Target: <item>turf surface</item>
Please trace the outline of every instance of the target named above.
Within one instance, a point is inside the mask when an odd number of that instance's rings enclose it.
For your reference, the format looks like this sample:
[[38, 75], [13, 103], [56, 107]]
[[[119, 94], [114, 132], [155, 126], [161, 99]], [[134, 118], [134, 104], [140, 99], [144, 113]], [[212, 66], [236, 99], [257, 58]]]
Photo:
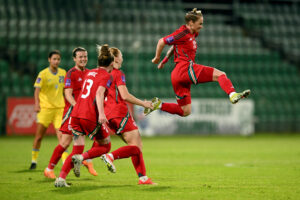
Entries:
[[[264, 134], [251, 137], [193, 136], [178, 136], [143, 138], [144, 150], [144, 157], [147, 169], [147, 175], [157, 182], [158, 186], [137, 186], [137, 178], [130, 159], [116, 160], [117, 174], [111, 174], [99, 158], [93, 161], [99, 176], [93, 177], [82, 167], [81, 177], [76, 179], [72, 170], [66, 180], [72, 183], [71, 188], [55, 188], [52, 180], [47, 179], [43, 176], [43, 172], [57, 143], [57, 139], [53, 137], [44, 137], [40, 152], [37, 169], [33, 171], [28, 170], [30, 163], [33, 137], [0, 137], [0, 199], [44, 199], [86, 199], [149, 200], [159, 199], [164, 200], [219, 199], [223, 200], [242, 199], [300, 199], [300, 135], [268, 135]], [[124, 144], [116, 137], [112, 137], [112, 151]], [[61, 161], [55, 170], [57, 176], [61, 167]], [[88, 149], [92, 143], [86, 138]]]

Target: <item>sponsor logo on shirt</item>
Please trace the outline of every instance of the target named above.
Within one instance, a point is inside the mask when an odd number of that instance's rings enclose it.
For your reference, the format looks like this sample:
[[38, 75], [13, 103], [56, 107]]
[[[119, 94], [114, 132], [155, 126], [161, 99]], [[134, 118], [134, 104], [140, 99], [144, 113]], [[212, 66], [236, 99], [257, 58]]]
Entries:
[[36, 83], [40, 83], [41, 82], [41, 78], [37, 78]]
[[63, 83], [64, 81], [64, 76], [59, 76], [59, 83]]
[[126, 75], [122, 75], [121, 78], [123, 83], [126, 83], [125, 76]]
[[78, 82], [82, 81], [82, 79], [83, 78], [79, 77]]
[[174, 41], [174, 37], [173, 36], [169, 36], [171, 37], [166, 38], [167, 43], [172, 43]]

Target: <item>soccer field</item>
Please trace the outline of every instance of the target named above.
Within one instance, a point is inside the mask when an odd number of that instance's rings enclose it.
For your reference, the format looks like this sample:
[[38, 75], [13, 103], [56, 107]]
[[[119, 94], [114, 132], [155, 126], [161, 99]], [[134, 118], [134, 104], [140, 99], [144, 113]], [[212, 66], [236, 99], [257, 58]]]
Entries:
[[[159, 184], [155, 186], [143, 185], [137, 185], [138, 180], [130, 159], [114, 161], [118, 172], [114, 175], [107, 171], [106, 167], [99, 158], [94, 160], [94, 164], [99, 175], [93, 178], [83, 166], [80, 178], [76, 178], [72, 170], [66, 180], [72, 183], [71, 188], [55, 188], [53, 180], [46, 179], [43, 175], [43, 171], [47, 164], [53, 149], [57, 143], [57, 139], [53, 137], [45, 137], [41, 147], [37, 170], [33, 171], [28, 170], [31, 158], [32, 137], [0, 137], [0, 190], [1, 200], [12, 199], [60, 199], [104, 199], [108, 200], [113, 199], [139, 200], [154, 199], [169, 200], [214, 199], [228, 200], [237, 199], [300, 199], [300, 135], [263, 135], [249, 137], [229, 136], [231, 137], [213, 136], [178, 136], [143, 138], [144, 150], [144, 157], [147, 169], [147, 175]], [[119, 138], [112, 137], [112, 150], [124, 145]], [[57, 176], [61, 167], [61, 161], [55, 170]], [[91, 146], [91, 141], [87, 140], [86, 150]]]

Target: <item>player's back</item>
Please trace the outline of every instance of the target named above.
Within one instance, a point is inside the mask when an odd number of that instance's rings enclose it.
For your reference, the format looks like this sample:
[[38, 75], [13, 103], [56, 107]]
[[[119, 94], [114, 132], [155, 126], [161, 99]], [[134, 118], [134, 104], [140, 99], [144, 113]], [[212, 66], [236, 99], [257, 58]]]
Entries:
[[[78, 97], [77, 102], [72, 112], [72, 117], [75, 117], [85, 119], [96, 122], [98, 118], [98, 112], [96, 104], [96, 93], [98, 89], [99, 85], [105, 87], [106, 84], [109, 87], [112, 81], [111, 82], [110, 74], [105, 70], [100, 68], [96, 68], [96, 69], [89, 70], [86, 75], [84, 81], [81, 92], [80, 92]], [[107, 90], [105, 93], [107, 94]]]
[[122, 98], [119, 92], [118, 87], [118, 86], [122, 85], [126, 86], [125, 75], [121, 70], [117, 69], [113, 69], [111, 73], [113, 80], [112, 84], [108, 91], [107, 98], [106, 98], [104, 107], [105, 109], [105, 114], [108, 120], [117, 117], [122, 117], [126, 115], [128, 111], [128, 108], [126, 103]]

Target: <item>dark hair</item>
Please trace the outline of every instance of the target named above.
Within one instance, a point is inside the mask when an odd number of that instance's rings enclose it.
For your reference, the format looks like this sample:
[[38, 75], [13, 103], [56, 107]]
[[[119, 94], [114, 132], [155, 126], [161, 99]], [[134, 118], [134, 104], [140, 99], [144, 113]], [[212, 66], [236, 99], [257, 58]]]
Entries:
[[76, 53], [82, 51], [87, 52], [87, 50], [85, 48], [81, 47], [78, 47], [74, 48], [72, 52], [72, 56], [75, 58], [76, 57]]
[[105, 44], [101, 46], [97, 46], [98, 52], [98, 66], [102, 66], [107, 67], [114, 61], [114, 56], [111, 54], [109, 46], [106, 44]]
[[118, 57], [121, 52], [118, 48], [114, 47], [110, 47], [110, 51], [114, 57]]
[[185, 19], [186, 23], [187, 23], [192, 20], [194, 22], [196, 22], [199, 18], [203, 16], [201, 10], [197, 10], [197, 8], [194, 8], [193, 10], [187, 13], [186, 12]]
[[54, 55], [56, 54], [60, 56], [61, 58], [61, 54], [59, 50], [54, 50], [50, 52], [49, 51], [48, 58], [50, 58]]

